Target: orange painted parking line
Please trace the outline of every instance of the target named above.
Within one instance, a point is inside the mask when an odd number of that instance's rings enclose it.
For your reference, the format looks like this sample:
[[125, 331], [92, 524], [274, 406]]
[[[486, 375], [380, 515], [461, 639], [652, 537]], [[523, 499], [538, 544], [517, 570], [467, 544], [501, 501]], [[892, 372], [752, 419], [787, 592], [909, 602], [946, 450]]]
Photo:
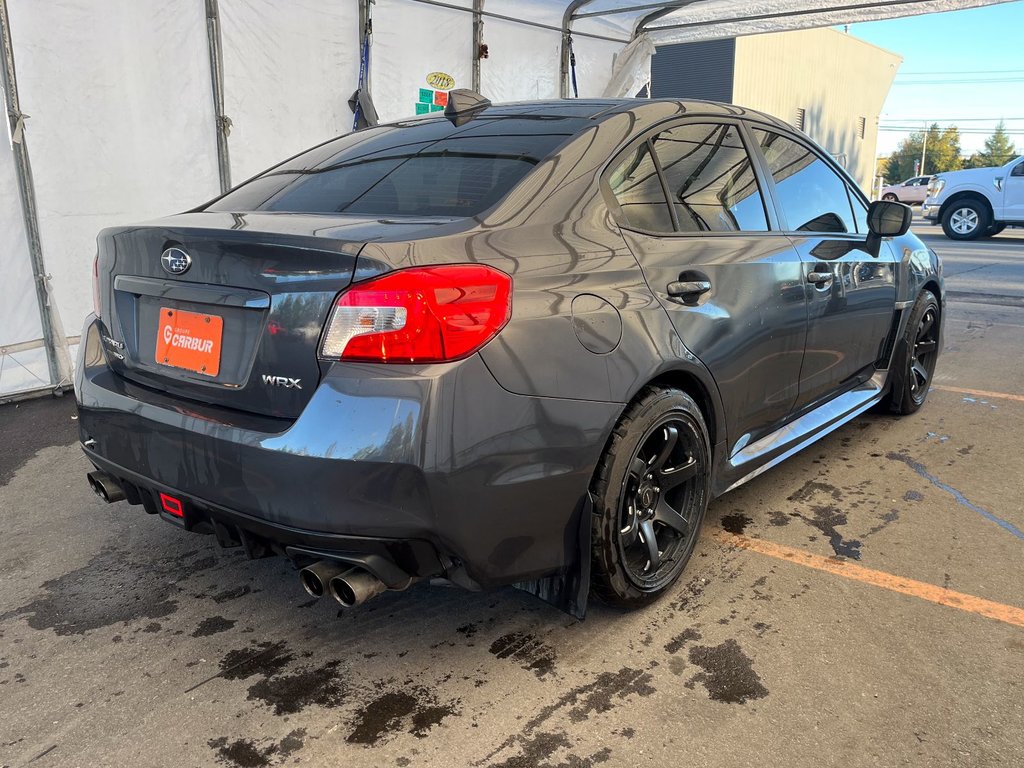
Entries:
[[992, 398], [1012, 400], [1020, 402], [1024, 402], [1024, 395], [1008, 393], [1003, 393], [980, 390], [950, 386], [945, 385], [933, 384], [931, 389], [969, 395], [981, 398]]
[[738, 547], [782, 560], [829, 573], [906, 595], [979, 615], [1019, 627], [1024, 627], [1024, 609], [992, 601], [907, 578], [868, 568], [846, 561], [825, 557], [765, 540], [721, 532], [714, 532], [713, 537], [722, 544]]

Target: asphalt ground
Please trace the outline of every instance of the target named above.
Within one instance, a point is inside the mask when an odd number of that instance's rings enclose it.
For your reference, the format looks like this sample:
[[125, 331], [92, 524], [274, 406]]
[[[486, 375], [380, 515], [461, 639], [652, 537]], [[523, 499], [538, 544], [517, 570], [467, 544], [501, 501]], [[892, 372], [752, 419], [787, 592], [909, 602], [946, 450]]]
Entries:
[[648, 610], [626, 614], [595, 605], [581, 623], [512, 588], [480, 595], [426, 586], [383, 596], [351, 612], [308, 600], [288, 563], [280, 559], [249, 560], [207, 538], [184, 533], [123, 504], [103, 505], [88, 490], [69, 397], [0, 407], [0, 766], [501, 766], [505, 768], [616, 766], [1024, 766], [1024, 482], [1024, 362], [1024, 230], [970, 245], [951, 243], [932, 226], [915, 227], [944, 257], [949, 297], [945, 351], [927, 405], [912, 418], [866, 415], [711, 506], [693, 562], [674, 591]]

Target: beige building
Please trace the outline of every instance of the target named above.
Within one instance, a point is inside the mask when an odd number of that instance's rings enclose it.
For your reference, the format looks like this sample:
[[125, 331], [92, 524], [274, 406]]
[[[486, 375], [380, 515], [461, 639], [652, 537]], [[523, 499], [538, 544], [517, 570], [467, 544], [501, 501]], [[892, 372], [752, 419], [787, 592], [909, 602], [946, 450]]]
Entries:
[[652, 62], [652, 97], [702, 98], [733, 103], [772, 114], [803, 130], [836, 157], [866, 191], [870, 191], [875, 172], [878, 119], [902, 57], [835, 29], [825, 28], [758, 35], [661, 47]]

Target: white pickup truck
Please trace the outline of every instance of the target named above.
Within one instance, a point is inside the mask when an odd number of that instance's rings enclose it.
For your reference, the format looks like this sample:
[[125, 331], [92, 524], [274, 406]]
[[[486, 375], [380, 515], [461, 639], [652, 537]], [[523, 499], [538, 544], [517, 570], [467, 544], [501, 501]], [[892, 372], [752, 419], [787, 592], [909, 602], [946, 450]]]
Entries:
[[934, 177], [929, 186], [927, 196], [922, 206], [922, 215], [932, 221], [939, 221], [947, 237], [956, 240], [968, 240], [996, 235], [1008, 225], [1024, 226], [1024, 158], [1017, 158], [1001, 167], [973, 169], [941, 173]]

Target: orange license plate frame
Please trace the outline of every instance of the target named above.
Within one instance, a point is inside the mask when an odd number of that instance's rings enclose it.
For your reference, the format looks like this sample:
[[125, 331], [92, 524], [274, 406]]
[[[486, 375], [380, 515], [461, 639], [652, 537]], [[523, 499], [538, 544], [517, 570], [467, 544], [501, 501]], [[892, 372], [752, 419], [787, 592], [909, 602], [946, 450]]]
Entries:
[[194, 312], [161, 306], [156, 341], [155, 362], [161, 365], [186, 370], [206, 376], [215, 377], [219, 374], [223, 332], [223, 317], [214, 314]]

